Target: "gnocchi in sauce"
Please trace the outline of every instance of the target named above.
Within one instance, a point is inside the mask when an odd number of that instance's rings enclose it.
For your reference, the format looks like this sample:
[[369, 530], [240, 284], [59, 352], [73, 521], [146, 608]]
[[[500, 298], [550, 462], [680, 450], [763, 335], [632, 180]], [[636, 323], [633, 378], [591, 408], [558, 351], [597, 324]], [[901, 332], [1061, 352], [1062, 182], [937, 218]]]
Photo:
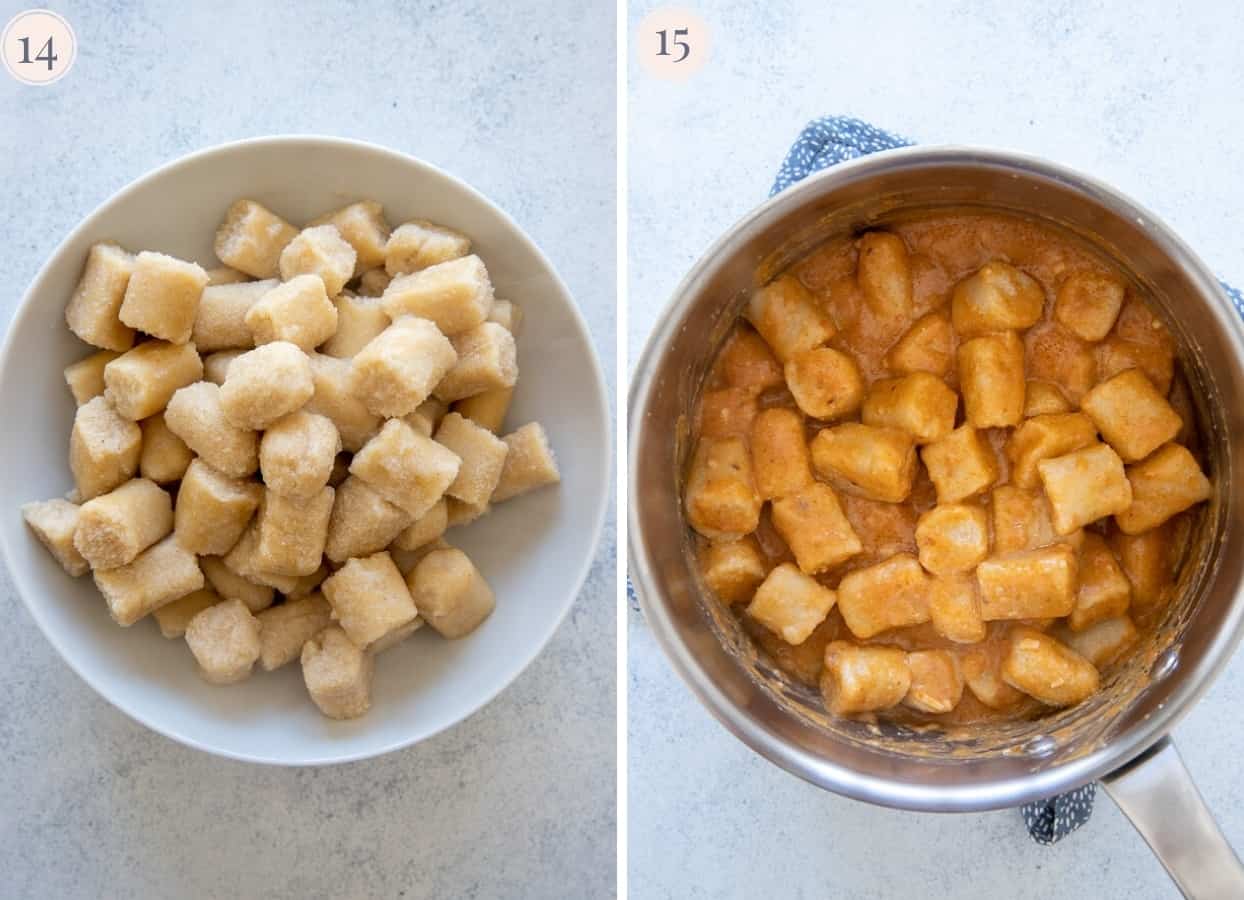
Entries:
[[1085, 701], [1159, 619], [1170, 599], [1197, 509], [1212, 493], [1199, 450], [1189, 388], [1177, 371], [1174, 339], [1124, 274], [1076, 240], [1034, 220], [948, 209], [825, 243], [753, 294], [716, 359], [698, 404], [683, 500], [704, 582], [785, 673], [820, 690], [833, 715], [871, 714], [948, 723], [1028, 716]]

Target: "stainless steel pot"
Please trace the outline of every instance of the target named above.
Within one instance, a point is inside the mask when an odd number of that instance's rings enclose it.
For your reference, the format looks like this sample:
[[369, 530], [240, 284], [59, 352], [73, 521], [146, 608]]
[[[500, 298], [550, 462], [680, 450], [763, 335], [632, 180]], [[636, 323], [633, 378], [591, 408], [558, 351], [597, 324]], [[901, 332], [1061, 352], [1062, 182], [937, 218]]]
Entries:
[[[679, 673], [720, 721], [758, 753], [815, 785], [867, 802], [913, 810], [966, 811], [1011, 807], [1099, 779], [1149, 843], [1185, 894], [1199, 898], [1244, 897], [1244, 871], [1207, 810], [1167, 735], [1226, 664], [1244, 629], [1244, 506], [1239, 495], [1244, 476], [1244, 340], [1236, 313], [1215, 279], [1190, 249], [1152, 214], [1105, 184], [1049, 162], [1016, 153], [960, 147], [920, 147], [884, 152], [833, 167], [776, 196], [740, 221], [703, 256], [680, 285], [636, 366], [630, 394], [630, 571], [648, 622]], [[926, 207], [977, 206], [1040, 218], [1088, 241], [1113, 259], [1155, 297], [1180, 346], [1180, 363], [1193, 388], [1216, 495], [1203, 515], [1182, 568], [1179, 600], [1172, 604], [1164, 627], [1097, 699], [1041, 720], [953, 737], [830, 719], [815, 696], [766, 664], [734, 621], [706, 597], [691, 559], [689, 534], [680, 505], [680, 482], [687, 462], [689, 413], [719, 343], [752, 287], [823, 240]]]

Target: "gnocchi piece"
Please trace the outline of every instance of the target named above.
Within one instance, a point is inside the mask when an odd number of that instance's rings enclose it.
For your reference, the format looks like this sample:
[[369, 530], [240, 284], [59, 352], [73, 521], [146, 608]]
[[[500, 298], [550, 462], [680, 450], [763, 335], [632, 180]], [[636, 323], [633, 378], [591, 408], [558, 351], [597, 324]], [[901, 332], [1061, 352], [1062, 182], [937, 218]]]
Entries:
[[1101, 432], [1103, 438], [1125, 462], [1135, 462], [1145, 458], [1160, 446], [1174, 439], [1182, 427], [1182, 420], [1163, 395], [1159, 394], [1147, 377], [1139, 369], [1129, 369], [1097, 385], [1082, 398], [1081, 407]]
[[96, 347], [117, 352], [123, 352], [132, 348], [135, 338], [135, 330], [122, 322], [119, 313], [135, 264], [135, 257], [116, 244], [101, 241], [91, 247], [80, 279], [67, 305], [65, 314], [68, 329], [83, 341]]
[[898, 340], [885, 357], [885, 364], [890, 371], [898, 375], [907, 375], [922, 371], [942, 379], [949, 373], [955, 358], [954, 333], [949, 319], [943, 312], [932, 312], [915, 321], [908, 331]]
[[354, 274], [386, 265], [386, 246], [390, 237], [389, 227], [384, 217], [382, 204], [377, 201], [359, 201], [318, 217], [309, 222], [309, 226], [331, 225], [335, 227], [341, 238], [353, 248], [356, 258]]
[[453, 497], [445, 497], [447, 513], [447, 527], [451, 528], [469, 524], [477, 520], [487, 514], [491, 508], [490, 502], [479, 504], [470, 504]]
[[916, 527], [915, 537], [919, 550], [919, 559], [924, 568], [937, 575], [950, 575], [972, 571], [989, 553], [989, 535], [986, 511], [980, 506], [957, 503], [939, 505], [921, 515]]
[[441, 498], [423, 515], [414, 520], [395, 537], [392, 542], [393, 548], [407, 552], [417, 550], [441, 538], [448, 527], [448, 506], [446, 498]]
[[763, 338], [749, 327], [741, 326], [733, 334], [722, 349], [720, 359], [721, 370], [728, 385], [757, 395], [764, 391], [784, 384], [783, 368], [776, 358]]
[[347, 291], [339, 295], [335, 301], [336, 317], [336, 330], [323, 344], [322, 351], [325, 355], [341, 359], [350, 359], [387, 328], [390, 322], [379, 301], [378, 296], [356, 295]]
[[194, 455], [185, 442], [170, 430], [162, 413], [140, 422], [142, 441], [139, 466], [141, 476], [159, 484], [166, 484], [178, 481], [182, 478]]
[[179, 545], [198, 555], [222, 555], [228, 553], [240, 539], [258, 508], [264, 492], [260, 484], [231, 477], [214, 469], [200, 458], [189, 465], [178, 491], [173, 526]]
[[296, 275], [266, 292], [245, 312], [244, 323], [252, 335], [254, 346], [280, 341], [288, 341], [307, 353], [334, 336], [338, 328], [338, 309], [328, 298], [323, 280], [315, 274]]
[[200, 557], [200, 565], [207, 582], [221, 597], [240, 600], [255, 614], [271, 606], [274, 600], [274, 587], [256, 583], [231, 570], [221, 558], [212, 556]]
[[1070, 412], [1072, 408], [1061, 388], [1050, 382], [1038, 380], [1030, 380], [1026, 382], [1024, 415], [1025, 419], [1044, 415], [1066, 413]]
[[876, 231], [864, 233], [858, 241], [858, 267], [857, 278], [866, 302], [876, 316], [886, 320], [900, 319], [911, 314], [912, 304], [912, 274], [907, 249], [901, 237], [887, 232]]
[[[453, 406], [454, 411], [489, 431], [495, 433], [500, 433], [513, 397], [514, 387], [486, 391], [458, 401]], [[436, 423], [431, 423], [429, 431], [424, 433], [430, 434], [435, 428]], [[418, 409], [412, 415], [420, 414]]]
[[225, 265], [258, 279], [270, 279], [278, 276], [280, 258], [285, 248], [298, 234], [297, 229], [255, 201], [241, 198], [231, 205], [215, 235], [214, 246], [216, 256]]
[[501, 502], [542, 487], [560, 482], [560, 474], [555, 455], [543, 426], [533, 421], [502, 437], [508, 448], [497, 485], [492, 494], [490, 502]]
[[933, 714], [947, 713], [954, 709], [962, 698], [964, 683], [957, 656], [950, 651], [933, 649], [908, 652], [906, 659], [911, 678], [908, 690], [902, 702], [907, 706], [920, 711]]
[[862, 405], [861, 418], [865, 425], [900, 429], [909, 433], [917, 444], [927, 444], [943, 439], [953, 431], [959, 396], [939, 378], [924, 371], [896, 378], [882, 379], [873, 383]]
[[367, 556], [386, 549], [414, 520], [405, 510], [390, 503], [356, 476], [350, 476], [336, 490], [325, 547], [325, 555], [334, 563], [341, 564], [350, 558]]
[[488, 321], [455, 335], [450, 339], [457, 359], [434, 388], [433, 394], [443, 402], [448, 403], [474, 396], [483, 392], [513, 388], [518, 378], [515, 343], [512, 335], [500, 325]]
[[976, 569], [984, 620], [1057, 618], [1069, 615], [1075, 606], [1078, 569], [1076, 551], [1065, 543], [1037, 550], [1023, 551], [984, 560]]
[[332, 608], [332, 615], [355, 644], [364, 649], [412, 621], [417, 613], [411, 593], [388, 552], [382, 551], [367, 557], [350, 559], [322, 584], [322, 589]]
[[465, 257], [470, 253], [471, 242], [466, 236], [452, 229], [424, 220], [416, 220], [403, 224], [393, 231], [386, 244], [384, 265], [387, 273], [394, 277], [412, 273], [442, 263]]
[[225, 381], [220, 390], [220, 403], [225, 416], [234, 426], [241, 429], [262, 430], [283, 417], [302, 408], [315, 392], [315, 384], [308, 356], [294, 344], [282, 340], [262, 345], [239, 356], [229, 366]]
[[104, 370], [107, 364], [121, 355], [117, 352], [108, 350], [100, 350], [66, 367], [63, 371], [66, 382], [77, 405], [80, 406], [105, 392]]
[[973, 426], [965, 423], [941, 440], [928, 444], [921, 448], [920, 454], [936, 491], [938, 503], [956, 503], [974, 496], [988, 489], [999, 477], [998, 463], [992, 449]]
[[718, 598], [729, 606], [751, 598], [767, 574], [764, 561], [754, 541], [748, 538], [738, 540], [710, 543], [702, 556], [702, 572], [705, 582]]
[[1139, 632], [1131, 619], [1125, 615], [1117, 618], [1100, 621], [1078, 632], [1069, 632], [1066, 636], [1066, 643], [1074, 651], [1089, 661], [1094, 667], [1101, 669], [1110, 665], [1122, 657], [1123, 653], [1135, 644], [1139, 639]]
[[203, 379], [218, 386], [222, 386], [227, 376], [228, 369], [232, 362], [245, 351], [239, 350], [231, 350], [229, 351], [219, 351], [203, 357]]
[[[433, 397], [428, 399], [413, 412], [402, 418], [413, 428], [421, 434], [431, 437], [440, 423], [450, 410], [450, 406]], [[470, 418], [466, 413], [455, 409], [465, 417]]]
[[255, 431], [234, 425], [226, 415], [223, 403], [223, 389], [209, 382], [199, 382], [177, 390], [169, 402], [164, 418], [169, 429], [206, 462], [223, 473], [236, 478], [242, 478], [254, 473], [259, 465], [259, 436]]
[[208, 286], [232, 284], [248, 282], [252, 279], [247, 274], [226, 266], [220, 266], [206, 269], [208, 276]]
[[1075, 705], [1099, 690], [1100, 678], [1097, 669], [1086, 659], [1054, 638], [1032, 628], [1020, 627], [1012, 631], [1009, 651], [1003, 660], [1001, 668], [1002, 677], [1010, 685], [1048, 706], [1061, 707]]
[[204, 578], [194, 554], [180, 547], [173, 536], [169, 536], [143, 551], [129, 564], [114, 569], [98, 570], [93, 573], [95, 582], [106, 602], [113, 619], [121, 626], [128, 627], [158, 608], [204, 586]]
[[371, 655], [375, 656], [402, 643], [416, 631], [420, 629], [426, 623], [421, 616], [417, 616], [410, 623], [392, 632], [369, 647], [367, 652]]
[[867, 639], [890, 629], [922, 624], [930, 620], [929, 602], [931, 591], [931, 580], [921, 567], [915, 555], [900, 553], [872, 566], [853, 570], [842, 578], [837, 591], [838, 607], [849, 630], [858, 639]]
[[498, 323], [517, 338], [523, 321], [523, 315], [521, 307], [509, 300], [494, 299], [492, 308], [486, 321]]
[[850, 493], [883, 502], [898, 503], [904, 501], [910, 493], [916, 470], [916, 449], [910, 434], [896, 429], [876, 427], [857, 423], [845, 423], [819, 431], [811, 442], [810, 451], [815, 471]]
[[835, 593], [804, 573], [792, 563], [783, 563], [770, 571], [755, 593], [746, 610], [749, 616], [792, 645], [801, 645], [825, 618], [836, 602]]
[[1008, 484], [996, 487], [991, 493], [992, 529], [995, 553], [1001, 555], [1020, 550], [1040, 549], [1054, 543], [1064, 542], [1074, 546], [1082, 540], [1082, 532], [1077, 531], [1065, 536], [1059, 535], [1054, 529], [1049, 503], [1041, 491], [1027, 491], [1012, 485]]
[[763, 501], [756, 488], [750, 454], [746, 442], [738, 438], [720, 439], [700, 438], [685, 483], [684, 500], [688, 524], [699, 533], [712, 540], [727, 540], [741, 537], [757, 529]]
[[255, 552], [255, 562], [263, 571], [286, 576], [301, 576], [313, 574], [321, 565], [335, 493], [334, 489], [326, 486], [309, 498], [301, 499], [280, 495], [268, 488], [264, 493], [257, 519], [258, 542]]
[[751, 428], [751, 449], [753, 468], [758, 491], [763, 499], [776, 499], [800, 491], [813, 481], [810, 453], [807, 444], [802, 417], [797, 411], [787, 408], [772, 408], [759, 412]]
[[258, 554], [259, 544], [258, 521], [252, 521], [234, 546], [223, 558], [224, 565], [235, 574], [250, 582], [276, 589], [287, 595], [296, 590], [299, 584], [299, 576], [281, 574], [264, 570]]
[[931, 582], [929, 594], [929, 606], [930, 620], [936, 632], [943, 637], [956, 643], [971, 644], [983, 641], [987, 634], [976, 579], [973, 575], [957, 574], [935, 577]]
[[1021, 701], [1024, 695], [1002, 679], [1001, 670], [1001, 658], [982, 648], [967, 651], [961, 657], [961, 669], [964, 675], [967, 688], [983, 705], [996, 710], [1003, 710], [1013, 707]]
[[128, 480], [137, 471], [140, 460], [142, 433], [138, 424], [120, 415], [105, 395], [88, 401], [76, 410], [70, 437], [69, 463], [80, 499], [86, 501], [109, 491]]
[[403, 316], [414, 316], [432, 321], [443, 334], [452, 336], [472, 329], [486, 322], [494, 300], [493, 286], [484, 263], [475, 254], [437, 263], [423, 269], [394, 277], [381, 299], [387, 314], [395, 320]]
[[331, 420], [324, 416], [301, 410], [274, 422], [264, 433], [259, 445], [259, 466], [265, 485], [273, 492], [298, 499], [306, 499], [315, 495], [327, 485], [338, 453], [341, 449], [341, 440]]
[[334, 225], [325, 224], [306, 227], [287, 244], [280, 254], [279, 263], [280, 274], [283, 281], [290, 282], [302, 275], [314, 275], [320, 278], [328, 297], [337, 297], [354, 274], [357, 257], [356, 251], [342, 236]]
[[1099, 273], [1085, 272], [1071, 274], [1059, 288], [1054, 308], [1054, 317], [1065, 327], [1083, 340], [1094, 342], [1104, 339], [1113, 327], [1118, 316], [1124, 300], [1125, 286], [1119, 279]]
[[169, 495], [151, 480], [135, 478], [109, 492], [87, 501], [80, 507], [73, 539], [75, 548], [94, 570], [112, 569], [132, 562], [142, 551], [170, 533], [173, 528], [173, 507]]
[[495, 606], [495, 599], [491, 588], [465, 553], [455, 548], [434, 550], [426, 555], [407, 576], [407, 584], [423, 619], [444, 638], [453, 639], [464, 637], [479, 627], [491, 614]]
[[828, 314], [820, 308], [813, 297], [798, 279], [788, 275], [780, 278], [753, 293], [745, 312], [746, 317], [764, 339], [779, 361], [785, 363], [801, 352], [822, 346], [834, 336], [836, 329]]
[[1047, 322], [1030, 329], [1025, 335], [1025, 359], [1029, 378], [1058, 384], [1073, 408], [1098, 380], [1098, 364], [1094, 346], [1079, 339], [1056, 322]]
[[201, 266], [160, 253], [143, 251], [137, 254], [119, 311], [119, 319], [127, 326], [175, 344], [185, 344], [190, 340], [196, 319], [200, 297], [207, 284], [207, 273]]
[[343, 449], [352, 453], [361, 449], [379, 430], [383, 422], [382, 417], [370, 412], [364, 402], [353, 392], [350, 360], [313, 353], [308, 356], [313, 380], [313, 395], [305, 407], [305, 411], [325, 416], [333, 422], [341, 438]]
[[1101, 621], [1118, 618], [1126, 614], [1130, 605], [1131, 587], [1123, 571], [1106, 542], [1100, 535], [1091, 532], [1085, 536], [1080, 552], [1078, 590], [1074, 607], [1068, 619], [1068, 626], [1074, 632], [1081, 632]]
[[1177, 444], [1168, 444], [1144, 461], [1128, 467], [1126, 471], [1132, 499], [1131, 505], [1115, 513], [1115, 521], [1122, 533], [1134, 535], [1149, 531], [1161, 525], [1175, 515], [1211, 497], [1213, 492], [1212, 485], [1203, 473], [1197, 461], [1185, 447]]
[[1097, 430], [1092, 420], [1082, 413], [1065, 413], [1038, 416], [1025, 420], [1012, 434], [1007, 442], [1005, 452], [1011, 463], [1011, 481], [1022, 488], [1031, 489], [1038, 487], [1040, 482], [1037, 466], [1039, 462], [1085, 448], [1097, 442]]
[[281, 605], [263, 610], [256, 617], [260, 625], [260, 646], [259, 663], [265, 671], [274, 671], [299, 658], [304, 645], [331, 625], [331, 607], [324, 595], [317, 591], [287, 601]]
[[1098, 519], [1126, 511], [1132, 505], [1133, 495], [1121, 459], [1108, 445], [1097, 443], [1062, 456], [1040, 461], [1036, 466], [1050, 504], [1055, 530], [1061, 535], [1066, 535]]
[[198, 613], [220, 602], [222, 598], [210, 588], [202, 588], [186, 595], [153, 611], [152, 615], [163, 637], [167, 639], [176, 639], [184, 637], [190, 622]]
[[784, 366], [784, 375], [787, 385], [799, 408], [810, 417], [828, 420], [844, 418], [855, 413], [863, 402], [865, 386], [856, 362], [848, 355], [830, 347], [818, 347], [793, 353]]
[[1102, 342], [1096, 346], [1095, 363], [1097, 381], [1106, 381], [1130, 369], [1138, 369], [1143, 372], [1161, 396], [1166, 396], [1170, 389], [1174, 372], [1174, 358], [1172, 350], [1163, 343], [1147, 343], [1124, 338], [1112, 333]]
[[281, 284], [277, 279], [209, 285], [202, 292], [191, 337], [201, 355], [223, 350], [242, 350], [254, 348], [255, 343], [251, 329], [247, 323], [247, 314], [260, 299]]
[[958, 371], [967, 422], [977, 428], [1017, 426], [1022, 419], [1025, 402], [1025, 390], [1024, 345], [1016, 334], [1010, 331], [999, 334], [990, 334], [965, 341], [958, 349]]
[[458, 476], [463, 461], [449, 448], [416, 432], [402, 421], [391, 419], [353, 458], [348, 471], [365, 482], [383, 497], [415, 518], [422, 516], [442, 497]]
[[185, 629], [185, 639], [198, 665], [200, 675], [209, 683], [221, 685], [236, 683], [248, 677], [260, 654], [260, 623], [243, 603], [237, 600], [224, 600], [201, 611], [190, 620]]
[[61, 567], [71, 576], [76, 577], [86, 574], [90, 567], [74, 544], [74, 536], [77, 526], [80, 506], [63, 499], [55, 498], [50, 500], [30, 502], [20, 507], [23, 517], [27, 524]]
[[859, 538], [843, 511], [837, 496], [831, 487], [819, 482], [812, 482], [800, 491], [775, 500], [772, 505], [772, 516], [774, 528], [790, 548], [801, 570], [810, 574], [826, 571], [859, 554], [863, 548]]
[[436, 432], [435, 441], [459, 457], [460, 463], [456, 477], [445, 490], [445, 494], [469, 505], [478, 506], [487, 504], [499, 483], [509, 449], [509, 444], [460, 414], [451, 412], [445, 416]]
[[750, 392], [736, 387], [727, 387], [714, 390], [706, 390], [702, 395], [699, 408], [699, 433], [703, 436], [714, 438], [724, 438], [733, 436], [748, 437], [759, 412], [759, 404], [756, 396]]
[[202, 364], [194, 344], [173, 344], [153, 340], [139, 345], [108, 363], [104, 368], [105, 395], [119, 414], [134, 421], [144, 419], [162, 411], [176, 391], [199, 380], [202, 376]]
[[303, 677], [310, 697], [322, 714], [329, 718], [341, 720], [356, 718], [366, 713], [371, 705], [371, 687], [374, 669], [374, 657], [356, 646], [340, 627], [329, 626], [302, 646], [300, 654]]
[[821, 678], [820, 687], [827, 706], [832, 714], [840, 716], [883, 710], [899, 704], [906, 697], [911, 685], [911, 675], [907, 662], [907, 655], [901, 648], [881, 646], [857, 646], [845, 641], [833, 641], [826, 647], [824, 668]]
[[1165, 601], [1170, 595], [1173, 584], [1171, 569], [1175, 562], [1175, 546], [1172, 531], [1168, 524], [1139, 534], [1131, 535], [1115, 530], [1109, 535], [1109, 542], [1132, 587], [1132, 603], [1139, 609], [1149, 609]]
[[991, 261], [955, 286], [951, 301], [951, 315], [954, 328], [959, 335], [969, 337], [997, 332], [1024, 330], [1036, 324], [1041, 318], [1045, 300], [1044, 289], [1035, 279], [1011, 265], [1000, 261]]
[[375, 663], [372, 656], [355, 645], [341, 628], [331, 624], [301, 647], [302, 676], [312, 701], [324, 716], [338, 720], [360, 717], [372, 707], [372, 677]]
[[350, 387], [370, 412], [378, 416], [397, 417], [411, 413], [430, 396], [445, 375], [454, 367], [458, 357], [453, 345], [431, 320], [405, 315], [370, 342], [353, 357], [350, 366]]

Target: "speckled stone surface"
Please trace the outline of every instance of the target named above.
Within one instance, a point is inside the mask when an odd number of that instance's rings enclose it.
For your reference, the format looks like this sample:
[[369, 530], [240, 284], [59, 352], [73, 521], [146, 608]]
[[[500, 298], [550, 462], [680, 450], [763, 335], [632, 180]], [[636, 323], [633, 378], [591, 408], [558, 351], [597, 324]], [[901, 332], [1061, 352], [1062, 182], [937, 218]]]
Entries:
[[[1244, 209], [1244, 123], [1239, 113], [1244, 87], [1244, 11], [1230, 4], [1111, 3], [1030, 5], [1001, 2], [779, 3], [715, 2], [696, 6], [714, 32], [713, 59], [685, 86], [654, 81], [637, 66], [631, 68], [629, 357], [635, 360], [652, 323], [683, 273], [719, 234], [765, 197], [786, 150], [808, 120], [827, 113], [852, 114], [919, 141], [980, 143], [1025, 149], [1094, 172], [1146, 204], [1180, 232], [1222, 278], [1244, 284], [1244, 250], [1238, 223]], [[713, 720], [675, 675], [634, 611], [629, 624], [630, 895], [644, 900], [777, 895], [785, 898], [1008, 897], [1162, 898], [1179, 896], [1155, 859], [1109, 799], [1100, 794], [1093, 820], [1053, 848], [1034, 845], [1016, 811], [976, 815], [918, 815], [868, 806], [815, 789], [752, 754]], [[1244, 700], [1244, 655], [1239, 655], [1176, 731], [1179, 748], [1230, 839], [1244, 850], [1244, 793], [1235, 762], [1244, 734], [1238, 711]], [[652, 5], [635, 4], [629, 16], [633, 28]]]
[[[16, 599], [6, 572], [0, 582], [0, 681], [4, 686], [0, 738], [0, 898], [611, 897], [615, 875], [615, 531], [611, 515], [589, 582], [546, 652], [493, 703], [445, 735], [377, 760], [338, 768], [279, 770], [215, 759], [148, 732], [99, 699], [60, 660]], [[82, 49], [73, 72], [51, 89], [21, 87], [0, 72], [0, 180], [7, 213], [0, 221], [1, 312], [6, 323], [23, 291], [52, 248], [87, 212], [135, 177], [190, 150], [242, 137], [281, 132], [328, 133], [374, 141], [428, 159], [473, 184], [514, 216], [551, 258], [588, 319], [612, 386], [614, 366], [614, 7], [600, 0], [547, 2], [538, 23], [518, 4], [407, 2], [224, 3], [121, 2], [53, 3], [75, 28]], [[0, 20], [30, 5], [3, 0]]]

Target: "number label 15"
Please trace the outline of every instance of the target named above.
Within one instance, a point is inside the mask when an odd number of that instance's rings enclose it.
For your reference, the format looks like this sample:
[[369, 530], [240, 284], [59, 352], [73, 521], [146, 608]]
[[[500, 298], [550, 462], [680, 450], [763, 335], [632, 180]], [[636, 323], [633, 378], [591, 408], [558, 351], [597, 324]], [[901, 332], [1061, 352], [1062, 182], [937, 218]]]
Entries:
[[690, 45], [683, 39], [689, 35], [689, 28], [683, 27], [672, 29], [673, 41], [669, 42], [670, 30], [666, 29], [659, 30], [657, 34], [659, 38], [659, 48], [657, 56], [668, 57], [674, 57], [669, 48], [671, 43], [673, 47], [681, 50], [681, 55], [673, 58], [671, 62], [678, 63], [684, 61], [690, 54]]

